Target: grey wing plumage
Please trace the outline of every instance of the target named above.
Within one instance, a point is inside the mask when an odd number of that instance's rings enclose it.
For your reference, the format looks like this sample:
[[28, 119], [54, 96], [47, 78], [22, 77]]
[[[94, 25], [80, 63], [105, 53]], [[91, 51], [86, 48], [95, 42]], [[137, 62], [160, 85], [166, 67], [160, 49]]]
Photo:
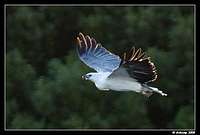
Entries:
[[98, 43], [97, 45], [95, 39], [88, 37], [90, 36], [83, 37], [85, 36], [81, 33], [79, 33], [79, 37], [77, 37], [77, 48], [78, 54], [81, 60], [90, 67], [94, 69], [98, 72], [111, 72], [118, 67], [119, 67], [121, 59], [120, 60], [119, 56], [113, 54], [108, 51]]
[[118, 68], [115, 70], [113, 72], [108, 78], [117, 77], [124, 77], [122, 78], [130, 77], [134, 79], [143, 84], [154, 81], [157, 77], [156, 70], [156, 68], [152, 62], [150, 62], [150, 57], [143, 59], [145, 57], [146, 53], [146, 52], [140, 55], [141, 51], [141, 48], [136, 51], [136, 54], [135, 52], [135, 48], [133, 47], [132, 46], [131, 53], [128, 59], [126, 61], [126, 53], [122, 56], [122, 60], [121, 60], [119, 68]]

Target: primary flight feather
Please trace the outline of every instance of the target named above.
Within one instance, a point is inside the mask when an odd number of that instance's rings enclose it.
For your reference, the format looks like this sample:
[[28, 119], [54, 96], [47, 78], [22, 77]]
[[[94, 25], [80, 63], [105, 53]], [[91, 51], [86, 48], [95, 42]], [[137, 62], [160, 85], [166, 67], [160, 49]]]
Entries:
[[77, 37], [77, 51], [80, 59], [86, 64], [90, 67], [97, 71], [96, 73], [89, 73], [82, 76], [83, 79], [90, 80], [94, 82], [97, 88], [101, 90], [105, 90], [126, 91], [134, 91], [140, 93], [149, 97], [153, 93], [151, 92], [156, 92], [162, 95], [162, 96], [166, 96], [168, 95], [164, 93], [156, 88], [152, 87], [146, 85], [146, 83], [154, 81], [157, 78], [156, 69], [155, 65], [150, 61], [150, 57], [144, 58], [146, 54], [146, 52], [145, 52], [141, 54], [141, 48], [136, 51], [134, 47], [131, 48], [131, 52], [127, 60], [126, 57], [126, 53], [124, 53], [121, 59], [117, 55], [113, 54], [105, 49], [100, 43], [96, 44], [96, 42], [94, 38], [90, 38], [89, 36], [84, 37], [83, 33], [79, 33], [79, 37]]

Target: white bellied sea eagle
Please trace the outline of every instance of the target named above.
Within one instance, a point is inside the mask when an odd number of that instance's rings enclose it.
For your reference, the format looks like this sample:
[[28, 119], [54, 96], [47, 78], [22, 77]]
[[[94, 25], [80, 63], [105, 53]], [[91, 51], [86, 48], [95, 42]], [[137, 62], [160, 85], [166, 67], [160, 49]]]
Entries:
[[83, 33], [79, 33], [79, 37], [77, 37], [77, 50], [79, 58], [86, 64], [90, 67], [97, 71], [96, 73], [89, 73], [82, 76], [82, 79], [93, 81], [98, 89], [102, 90], [106, 90], [125, 91], [134, 91], [142, 94], [148, 96], [148, 97], [152, 95], [152, 92], [156, 92], [162, 95], [162, 96], [166, 96], [168, 95], [164, 93], [156, 88], [148, 86], [147, 85], [148, 82], [152, 82], [156, 80], [157, 76], [156, 72], [156, 68], [152, 62], [150, 61], [150, 57], [144, 58], [146, 54], [146, 52], [145, 52], [141, 54], [141, 48], [139, 48], [135, 53], [135, 49], [133, 46], [131, 49], [131, 53], [127, 60], [126, 57], [126, 53], [123, 54], [121, 59], [120, 60], [119, 56], [115, 55], [108, 51], [100, 44], [96, 44], [96, 42], [94, 38], [90, 38], [89, 36], [84, 37]]

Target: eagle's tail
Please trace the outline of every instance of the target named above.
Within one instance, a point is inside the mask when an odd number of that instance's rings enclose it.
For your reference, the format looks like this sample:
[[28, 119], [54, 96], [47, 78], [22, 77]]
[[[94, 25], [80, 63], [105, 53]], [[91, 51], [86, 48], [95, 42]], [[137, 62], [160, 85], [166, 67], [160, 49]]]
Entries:
[[156, 92], [162, 95], [163, 96], [167, 96], [167, 94], [162, 92], [163, 91], [158, 90], [158, 88], [148, 86], [144, 84], [142, 84], [142, 85], [144, 89], [141, 93], [148, 96], [152, 95], [152, 92]]

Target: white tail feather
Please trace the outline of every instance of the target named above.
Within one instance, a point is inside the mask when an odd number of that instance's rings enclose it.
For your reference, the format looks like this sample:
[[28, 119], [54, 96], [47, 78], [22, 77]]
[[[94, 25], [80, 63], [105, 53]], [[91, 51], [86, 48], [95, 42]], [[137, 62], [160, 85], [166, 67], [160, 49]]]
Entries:
[[149, 91], [153, 91], [158, 93], [162, 95], [163, 96], [167, 96], [167, 94], [162, 92], [163, 91], [158, 90], [158, 88], [148, 86], [144, 84], [141, 85], [145, 88], [145, 90]]
[[162, 95], [163, 96], [167, 96], [167, 94], [162, 92], [163, 91], [158, 90], [158, 88], [150, 87], [153, 91], [158, 93]]

